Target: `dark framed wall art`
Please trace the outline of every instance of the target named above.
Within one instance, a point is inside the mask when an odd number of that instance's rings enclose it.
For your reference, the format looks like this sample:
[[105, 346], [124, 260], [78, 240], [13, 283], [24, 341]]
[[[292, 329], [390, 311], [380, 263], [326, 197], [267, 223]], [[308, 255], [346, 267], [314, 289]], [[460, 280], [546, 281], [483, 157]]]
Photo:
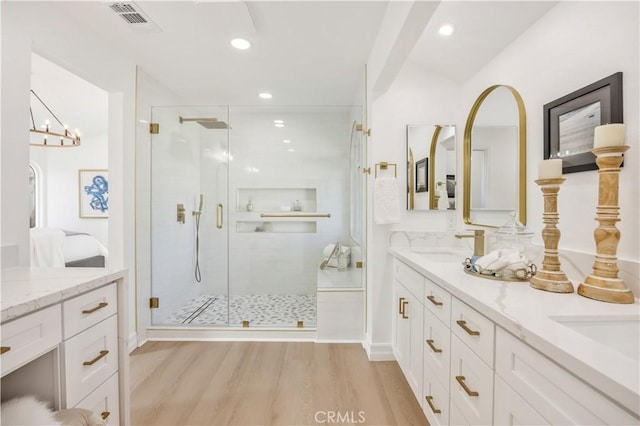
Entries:
[[623, 122], [622, 72], [618, 72], [573, 92], [545, 105], [543, 109], [544, 117], [544, 159], [559, 158], [563, 160], [563, 174], [597, 169], [595, 157], [592, 153], [594, 138], [594, 128], [600, 125]]

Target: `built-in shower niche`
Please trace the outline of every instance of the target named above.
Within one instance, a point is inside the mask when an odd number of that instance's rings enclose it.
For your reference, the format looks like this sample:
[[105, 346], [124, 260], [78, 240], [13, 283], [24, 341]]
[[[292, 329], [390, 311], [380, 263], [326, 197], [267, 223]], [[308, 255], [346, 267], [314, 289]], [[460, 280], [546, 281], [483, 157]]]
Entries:
[[236, 232], [241, 233], [317, 233], [317, 225], [315, 221], [280, 220], [274, 219], [275, 220], [255, 221], [236, 221]]
[[244, 212], [251, 213], [277, 213], [281, 214], [288, 213], [313, 213], [317, 212], [317, 188], [237, 188], [236, 212], [240, 213]]
[[323, 217], [308, 217], [317, 215], [317, 188], [237, 188], [237, 194], [236, 207], [238, 214], [236, 222], [236, 232], [241, 233], [317, 233], [317, 219]]

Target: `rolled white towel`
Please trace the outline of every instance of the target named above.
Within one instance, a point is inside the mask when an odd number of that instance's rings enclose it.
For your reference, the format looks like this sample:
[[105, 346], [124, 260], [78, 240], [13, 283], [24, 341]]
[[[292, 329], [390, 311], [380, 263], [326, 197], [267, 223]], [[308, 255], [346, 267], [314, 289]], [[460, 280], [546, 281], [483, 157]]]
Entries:
[[[328, 258], [331, 254], [335, 248], [335, 244], [331, 244], [326, 246], [323, 250], [323, 257]], [[349, 255], [350, 253], [351, 248], [347, 246], [341, 245], [341, 250], [340, 250], [342, 255]]]
[[474, 265], [478, 268], [480, 272], [484, 270], [493, 270], [492, 266], [498, 261], [501, 255], [501, 250], [497, 249], [475, 260]]

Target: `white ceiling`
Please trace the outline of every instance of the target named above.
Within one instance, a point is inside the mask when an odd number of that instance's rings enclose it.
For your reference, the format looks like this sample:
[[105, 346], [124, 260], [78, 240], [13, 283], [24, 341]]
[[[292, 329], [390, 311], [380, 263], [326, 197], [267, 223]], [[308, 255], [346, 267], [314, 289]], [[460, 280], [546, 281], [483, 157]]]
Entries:
[[[426, 69], [458, 83], [463, 83], [491, 60], [550, 9], [558, 3], [557, 1], [514, 1], [443, 1], [436, 10], [411, 54], [409, 59]], [[454, 34], [448, 38], [438, 35], [439, 26], [446, 23], [453, 25], [455, 29]]]
[[[107, 1], [50, 2], [57, 6], [78, 26], [101, 37], [185, 101], [185, 105], [350, 105], [360, 103], [363, 72], [387, 6], [392, 7], [398, 2], [374, 1], [283, 1], [279, 2], [261, 1], [142, 1], [134, 5], [158, 27], [149, 31], [135, 31], [110, 9]], [[462, 84], [558, 2], [529, 1], [442, 1], [408, 59], [433, 72]], [[104, 118], [93, 124], [87, 114], [105, 117], [104, 105], [92, 112], [91, 96], [105, 97], [105, 93], [69, 73], [37, 58], [33, 64], [32, 85], [51, 107], [73, 126], [96, 133], [106, 131]], [[238, 36], [246, 37], [254, 44], [248, 51], [239, 51], [229, 46], [229, 39]], [[437, 35], [437, 29], [444, 21], [453, 24], [457, 29], [452, 37], [445, 39]], [[260, 91], [271, 91], [275, 98], [265, 101], [256, 97]]]

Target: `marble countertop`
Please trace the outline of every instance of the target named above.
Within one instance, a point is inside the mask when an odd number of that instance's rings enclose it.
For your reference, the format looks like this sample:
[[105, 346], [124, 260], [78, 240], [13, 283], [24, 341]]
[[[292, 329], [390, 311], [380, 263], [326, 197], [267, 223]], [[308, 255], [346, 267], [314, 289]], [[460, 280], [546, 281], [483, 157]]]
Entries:
[[122, 278], [125, 276], [125, 270], [116, 270], [101, 268], [38, 268], [16, 267], [12, 268], [2, 269], [1, 276], [0, 306], [1, 312], [0, 322], [5, 322], [31, 312], [62, 301]]
[[[582, 321], [591, 320], [596, 322], [621, 320], [634, 323], [640, 320], [640, 304], [637, 298], [634, 304], [614, 304], [597, 301], [580, 296], [576, 293], [566, 294], [552, 293], [531, 288], [528, 282], [503, 282], [471, 276], [463, 271], [460, 256], [460, 261], [443, 261], [441, 256], [432, 256], [406, 248], [398, 249], [391, 248], [390, 253], [448, 291], [454, 296], [472, 307], [506, 330], [510, 332], [607, 395], [616, 400], [636, 414], [640, 414], [640, 365], [637, 354], [626, 354], [562, 324], [557, 319]], [[640, 335], [629, 335], [631, 348], [637, 350], [640, 346]]]

